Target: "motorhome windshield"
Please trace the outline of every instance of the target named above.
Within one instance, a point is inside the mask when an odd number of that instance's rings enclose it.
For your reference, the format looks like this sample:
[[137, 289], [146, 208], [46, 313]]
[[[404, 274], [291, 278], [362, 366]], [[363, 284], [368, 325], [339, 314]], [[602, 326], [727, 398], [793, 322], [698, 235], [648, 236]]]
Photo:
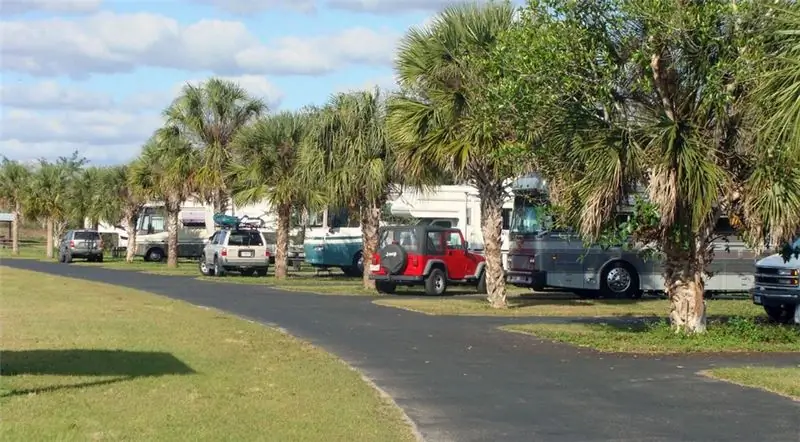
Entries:
[[547, 219], [545, 212], [546, 206], [536, 201], [529, 197], [524, 196], [515, 196], [513, 211], [510, 233], [525, 234], [531, 234], [538, 233], [546, 229]]

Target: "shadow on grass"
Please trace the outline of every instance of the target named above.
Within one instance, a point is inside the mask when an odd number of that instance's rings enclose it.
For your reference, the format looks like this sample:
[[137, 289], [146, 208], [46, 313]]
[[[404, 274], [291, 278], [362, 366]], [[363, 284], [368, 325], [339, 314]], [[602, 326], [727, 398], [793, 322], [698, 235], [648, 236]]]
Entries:
[[93, 376], [104, 377], [115, 376], [115, 378], [62, 385], [57, 385], [28, 389], [15, 389], [3, 393], [0, 397], [34, 394], [70, 389], [78, 389], [115, 383], [145, 377], [195, 374], [194, 370], [171, 354], [163, 352], [146, 352], [114, 350], [70, 349], [68, 350], [35, 350], [3, 351], [0, 357], [0, 375], [5, 376], [28, 375], [78, 376]]

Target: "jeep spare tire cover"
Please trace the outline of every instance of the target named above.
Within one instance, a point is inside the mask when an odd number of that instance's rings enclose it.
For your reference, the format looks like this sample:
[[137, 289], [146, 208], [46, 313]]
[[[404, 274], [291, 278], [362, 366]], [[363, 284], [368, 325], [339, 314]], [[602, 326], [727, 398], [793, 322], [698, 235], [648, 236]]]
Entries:
[[380, 250], [379, 254], [381, 266], [385, 268], [389, 274], [399, 274], [404, 270], [407, 259], [407, 253], [403, 248], [395, 244], [389, 244]]

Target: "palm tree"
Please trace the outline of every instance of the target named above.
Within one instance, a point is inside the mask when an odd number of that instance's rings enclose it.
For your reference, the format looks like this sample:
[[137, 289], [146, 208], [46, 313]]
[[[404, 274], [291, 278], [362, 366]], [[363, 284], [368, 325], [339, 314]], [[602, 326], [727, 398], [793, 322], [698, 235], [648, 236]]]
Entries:
[[475, 186], [481, 198], [481, 221], [487, 267], [485, 274], [490, 305], [499, 309], [506, 306], [505, 278], [501, 258], [502, 205], [507, 195], [505, 182], [516, 174], [519, 164], [499, 154], [508, 141], [507, 136], [488, 123], [478, 105], [485, 90], [485, 74], [479, 60], [491, 51], [497, 37], [512, 26], [515, 9], [508, 4], [462, 4], [445, 9], [428, 27], [410, 29], [401, 42], [395, 68], [403, 92], [392, 100], [389, 105], [388, 130], [397, 147], [398, 163], [403, 173], [418, 177], [436, 169], [449, 174], [459, 182], [467, 182]]
[[71, 182], [70, 191], [69, 217], [71, 221], [76, 227], [85, 227], [88, 220], [88, 227], [97, 229], [105, 202], [103, 196], [105, 190], [103, 182], [106, 172], [105, 168], [97, 167], [86, 167], [77, 172], [76, 178]]
[[115, 166], [107, 169], [103, 181], [103, 198], [104, 203], [100, 218], [115, 225], [121, 222], [125, 227], [128, 238], [126, 253], [126, 262], [133, 262], [136, 244], [136, 226], [139, 215], [146, 201], [143, 190], [131, 179], [138, 160], [134, 160], [133, 164]]
[[[309, 135], [303, 171], [319, 178], [308, 181], [325, 182], [329, 203], [338, 207], [346, 207], [353, 211], [358, 210], [362, 231], [362, 259], [369, 263], [377, 250], [381, 210], [394, 186], [402, 184], [405, 177], [401, 170], [395, 166], [394, 153], [387, 139], [385, 101], [377, 88], [373, 91], [363, 91], [335, 95], [316, 113]], [[362, 274], [364, 287], [369, 288], [374, 287], [374, 281], [369, 280], [369, 268], [365, 265]]]
[[23, 205], [25, 194], [30, 182], [30, 170], [26, 167], [18, 162], [4, 157], [0, 166], [0, 202], [9, 207], [13, 215], [12, 226], [12, 255], [19, 255], [19, 227], [23, 210]]
[[158, 130], [145, 145], [139, 159], [133, 163], [129, 183], [142, 191], [141, 198], [163, 201], [167, 218], [167, 266], [174, 269], [178, 264], [178, 243], [179, 215], [182, 204], [194, 193], [200, 159], [199, 154], [181, 135], [176, 129], [167, 127]]
[[51, 163], [41, 159], [37, 169], [33, 172], [23, 206], [25, 207], [26, 215], [32, 218], [45, 221], [47, 230], [46, 251], [46, 258], [54, 258], [54, 240], [60, 233], [70, 214], [70, 186], [74, 170], [70, 170], [65, 162]]
[[[706, 330], [705, 279], [714, 256], [715, 225], [722, 216], [744, 220], [743, 234], [758, 239], [767, 234], [778, 245], [793, 235], [800, 224], [800, 157], [786, 148], [790, 139], [776, 139], [774, 133], [751, 135], [752, 106], [747, 100], [749, 90], [761, 80], [753, 81], [751, 51], [762, 43], [758, 31], [760, 21], [769, 14], [770, 2], [741, 2], [733, 8], [730, 2], [561, 2], [550, 0], [530, 3], [519, 27], [505, 36], [499, 53], [509, 55], [496, 63], [501, 77], [514, 79], [505, 103], [516, 102], [513, 116], [522, 127], [529, 122], [542, 123], [535, 154], [551, 181], [565, 189], [565, 205], [574, 210], [561, 213], [566, 224], [579, 227], [582, 236], [592, 243], [607, 241], [653, 245], [663, 255], [665, 290], [670, 300], [670, 320], [674, 330], [699, 334]], [[635, 205], [634, 216], [625, 222], [615, 223], [616, 209], [641, 188], [646, 197]]]
[[251, 98], [245, 89], [234, 82], [216, 78], [212, 78], [199, 86], [185, 85], [182, 93], [164, 112], [168, 127], [176, 129], [193, 148], [199, 151], [201, 160], [197, 174], [198, 191], [213, 204], [215, 212], [223, 212], [227, 206], [229, 195], [229, 186], [227, 168], [232, 159], [230, 144], [236, 135], [237, 131], [251, 123], [268, 109], [262, 100]]
[[231, 168], [233, 200], [238, 204], [249, 204], [267, 200], [277, 213], [277, 245], [275, 261], [275, 277], [283, 280], [287, 275], [287, 262], [291, 217], [294, 208], [322, 204], [320, 192], [315, 192], [312, 186], [302, 182], [298, 169], [298, 160], [301, 146], [307, 130], [309, 117], [308, 112], [285, 112], [265, 117], [254, 124], [240, 130], [233, 142], [236, 160]]
[[[751, 96], [757, 126], [756, 135], [756, 153], [758, 157], [754, 174], [749, 182], [745, 207], [756, 233], [756, 240], [765, 239], [767, 243], [778, 244], [795, 235], [800, 235], [800, 182], [800, 106], [800, 47], [800, 2], [786, 1], [763, 6], [769, 10], [761, 15], [764, 19], [762, 31], [765, 41], [757, 64], [758, 68], [754, 80], [755, 86]], [[800, 250], [794, 250], [794, 254], [800, 254]]]

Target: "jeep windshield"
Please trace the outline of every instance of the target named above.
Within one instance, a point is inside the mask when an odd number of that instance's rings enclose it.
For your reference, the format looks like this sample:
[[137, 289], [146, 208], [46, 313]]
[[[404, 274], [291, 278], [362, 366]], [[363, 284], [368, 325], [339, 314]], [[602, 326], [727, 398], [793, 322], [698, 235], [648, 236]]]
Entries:
[[419, 241], [417, 237], [417, 231], [413, 226], [408, 228], [393, 228], [384, 230], [380, 238], [379, 248], [382, 248], [388, 245], [393, 244], [398, 245], [407, 251], [417, 251], [419, 248]]

